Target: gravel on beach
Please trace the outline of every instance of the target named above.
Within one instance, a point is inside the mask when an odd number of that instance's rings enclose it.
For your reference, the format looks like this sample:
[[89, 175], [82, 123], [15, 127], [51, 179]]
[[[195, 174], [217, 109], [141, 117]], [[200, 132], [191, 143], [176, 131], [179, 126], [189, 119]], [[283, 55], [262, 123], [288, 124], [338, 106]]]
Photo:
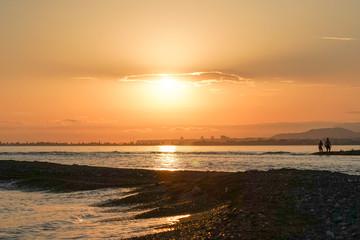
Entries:
[[27, 186], [55, 191], [73, 191], [94, 189], [108, 187], [133, 187], [135, 193], [124, 198], [113, 199], [99, 203], [98, 207], [103, 207], [119, 205], [132, 205], [130, 210], [149, 209], [139, 215], [134, 218], [149, 218], [190, 214], [189, 218], [184, 218], [178, 223], [172, 226], [164, 226], [165, 232], [144, 236], [139, 236], [132, 239], [360, 239], [360, 225], [359, 221], [360, 199], [360, 177], [325, 171], [283, 169], [264, 171], [228, 172], [165, 171], [95, 167], [36, 162], [0, 161], [0, 180], [14, 180], [19, 187]]

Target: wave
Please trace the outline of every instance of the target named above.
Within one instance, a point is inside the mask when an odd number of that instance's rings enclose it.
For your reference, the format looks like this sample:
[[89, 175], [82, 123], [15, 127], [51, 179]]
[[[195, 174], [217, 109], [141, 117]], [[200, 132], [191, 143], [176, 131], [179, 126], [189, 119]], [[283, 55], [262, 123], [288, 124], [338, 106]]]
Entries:
[[81, 155], [87, 153], [85, 152], [71, 152], [51, 151], [47, 152], [43, 151], [41, 152], [0, 152], [0, 155]]
[[291, 155], [296, 154], [298, 153], [294, 153], [282, 151], [276, 151], [274, 152], [265, 152], [260, 154], [263, 155]]
[[94, 155], [92, 156], [106, 155], [110, 156], [133, 155], [190, 155], [258, 155], [256, 156], [263, 155], [308, 155], [309, 153], [290, 152], [282, 151], [255, 152], [233, 151], [218, 151], [196, 152], [163, 152], [159, 151], [143, 152], [123, 152], [119, 151], [103, 152], [78, 152], [56, 151], [44, 151], [38, 152], [32, 151], [34, 152], [0, 152], [0, 155], [8, 155], [12, 156], [19, 155], [25, 155], [32, 156], [30, 155], [40, 156], [38, 155], [45, 156], [85, 156], [89, 156]]

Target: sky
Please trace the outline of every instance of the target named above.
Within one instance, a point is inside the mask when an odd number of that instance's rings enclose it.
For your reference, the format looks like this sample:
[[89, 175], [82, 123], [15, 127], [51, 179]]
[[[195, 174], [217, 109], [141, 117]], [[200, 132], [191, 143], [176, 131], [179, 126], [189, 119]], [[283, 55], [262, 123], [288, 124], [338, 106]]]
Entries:
[[360, 31], [360, 0], [279, 0], [275, 1], [261, 0], [180, 0], [76, 0], [72, 1], [52, 0], [0, 0], [0, 141], [85, 141], [102, 141], [121, 142], [133, 139], [216, 137], [224, 134], [234, 137], [266, 137], [283, 131], [277, 127], [273, 131], [243, 127], [268, 124], [297, 123], [311, 127], [308, 123], [316, 123], [317, 127], [333, 122], [360, 122]]

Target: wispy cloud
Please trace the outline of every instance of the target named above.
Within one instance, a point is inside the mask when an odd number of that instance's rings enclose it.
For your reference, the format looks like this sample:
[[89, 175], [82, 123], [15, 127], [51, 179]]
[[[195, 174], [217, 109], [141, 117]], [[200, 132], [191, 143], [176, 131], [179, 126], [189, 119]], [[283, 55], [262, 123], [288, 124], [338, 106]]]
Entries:
[[209, 72], [198, 72], [188, 73], [166, 74], [151, 74], [133, 75], [129, 75], [117, 80], [121, 82], [157, 82], [168, 78], [172, 78], [178, 81], [191, 84], [197, 86], [207, 86], [216, 83], [220, 83], [224, 82], [229, 83], [246, 83], [251, 81], [246, 78], [240, 76], [236, 74], [229, 73], [225, 73], [218, 71], [213, 71]]
[[302, 84], [295, 84], [295, 86], [302, 87], [335, 87], [341, 89], [356, 90], [360, 89], [360, 86], [356, 85], [341, 84], [329, 83], [306, 83]]
[[216, 89], [218, 88], [214, 89], [210, 89], [209, 91], [214, 94], [224, 94], [227, 92], [225, 92], [221, 89]]
[[292, 80], [282, 80], [279, 82], [288, 84], [292, 84], [296, 81]]
[[265, 89], [265, 91], [270, 92], [275, 92], [282, 91], [282, 89], [274, 88], [267, 88], [269, 89]]
[[48, 121], [49, 124], [62, 125], [108, 125], [115, 124], [119, 121], [115, 120], [99, 119], [88, 119], [88, 117], [84, 116], [79, 116], [81, 117], [76, 117], [63, 119], [59, 119], [52, 121]]
[[11, 123], [16, 124], [20, 124], [23, 122], [15, 121], [1, 120], [0, 119], [0, 123]]
[[10, 115], [19, 115], [17, 116], [26, 115], [31, 115], [34, 113], [30, 112], [11, 112]]
[[331, 40], [346, 41], [350, 41], [357, 40], [357, 38], [343, 37], [337, 37], [327, 36], [323, 36], [325, 37], [319, 37], [322, 39], [327, 40]]
[[131, 129], [126, 129], [122, 130], [122, 132], [129, 133], [146, 133], [153, 132], [153, 129], [151, 128], [133, 128]]
[[209, 127], [201, 127], [191, 126], [187, 127], [183, 126], [174, 126], [172, 127], [164, 127], [162, 128], [169, 130], [167, 131], [176, 132], [184, 132], [205, 131], [219, 131], [215, 128]]
[[61, 120], [61, 122], [66, 123], [81, 123], [86, 122], [84, 120], [72, 119], [65, 119]]
[[79, 77], [74, 77], [71, 79], [77, 80], [92, 81], [97, 81], [100, 79], [96, 77], [86, 76], [77, 76]]
[[344, 85], [340, 84], [323, 83], [322, 83], [307, 83], [303, 84], [296, 84], [296, 86], [303, 87], [344, 87]]
[[353, 114], [360, 114], [360, 111], [349, 111], [346, 113]]
[[348, 85], [350, 86], [346, 86], [344, 87], [350, 90], [355, 90], [360, 89], [360, 86]]

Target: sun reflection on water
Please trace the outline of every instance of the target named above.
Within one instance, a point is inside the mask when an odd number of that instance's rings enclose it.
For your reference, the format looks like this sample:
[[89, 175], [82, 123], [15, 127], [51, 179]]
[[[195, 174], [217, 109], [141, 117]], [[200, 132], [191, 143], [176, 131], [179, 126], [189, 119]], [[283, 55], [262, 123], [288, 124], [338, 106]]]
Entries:
[[159, 153], [158, 160], [160, 165], [160, 169], [163, 170], [167, 170], [174, 171], [176, 168], [177, 170], [179, 160], [177, 155], [176, 152], [176, 146], [158, 146], [160, 154]]
[[158, 146], [160, 152], [165, 153], [171, 153], [176, 152], [176, 146]]

